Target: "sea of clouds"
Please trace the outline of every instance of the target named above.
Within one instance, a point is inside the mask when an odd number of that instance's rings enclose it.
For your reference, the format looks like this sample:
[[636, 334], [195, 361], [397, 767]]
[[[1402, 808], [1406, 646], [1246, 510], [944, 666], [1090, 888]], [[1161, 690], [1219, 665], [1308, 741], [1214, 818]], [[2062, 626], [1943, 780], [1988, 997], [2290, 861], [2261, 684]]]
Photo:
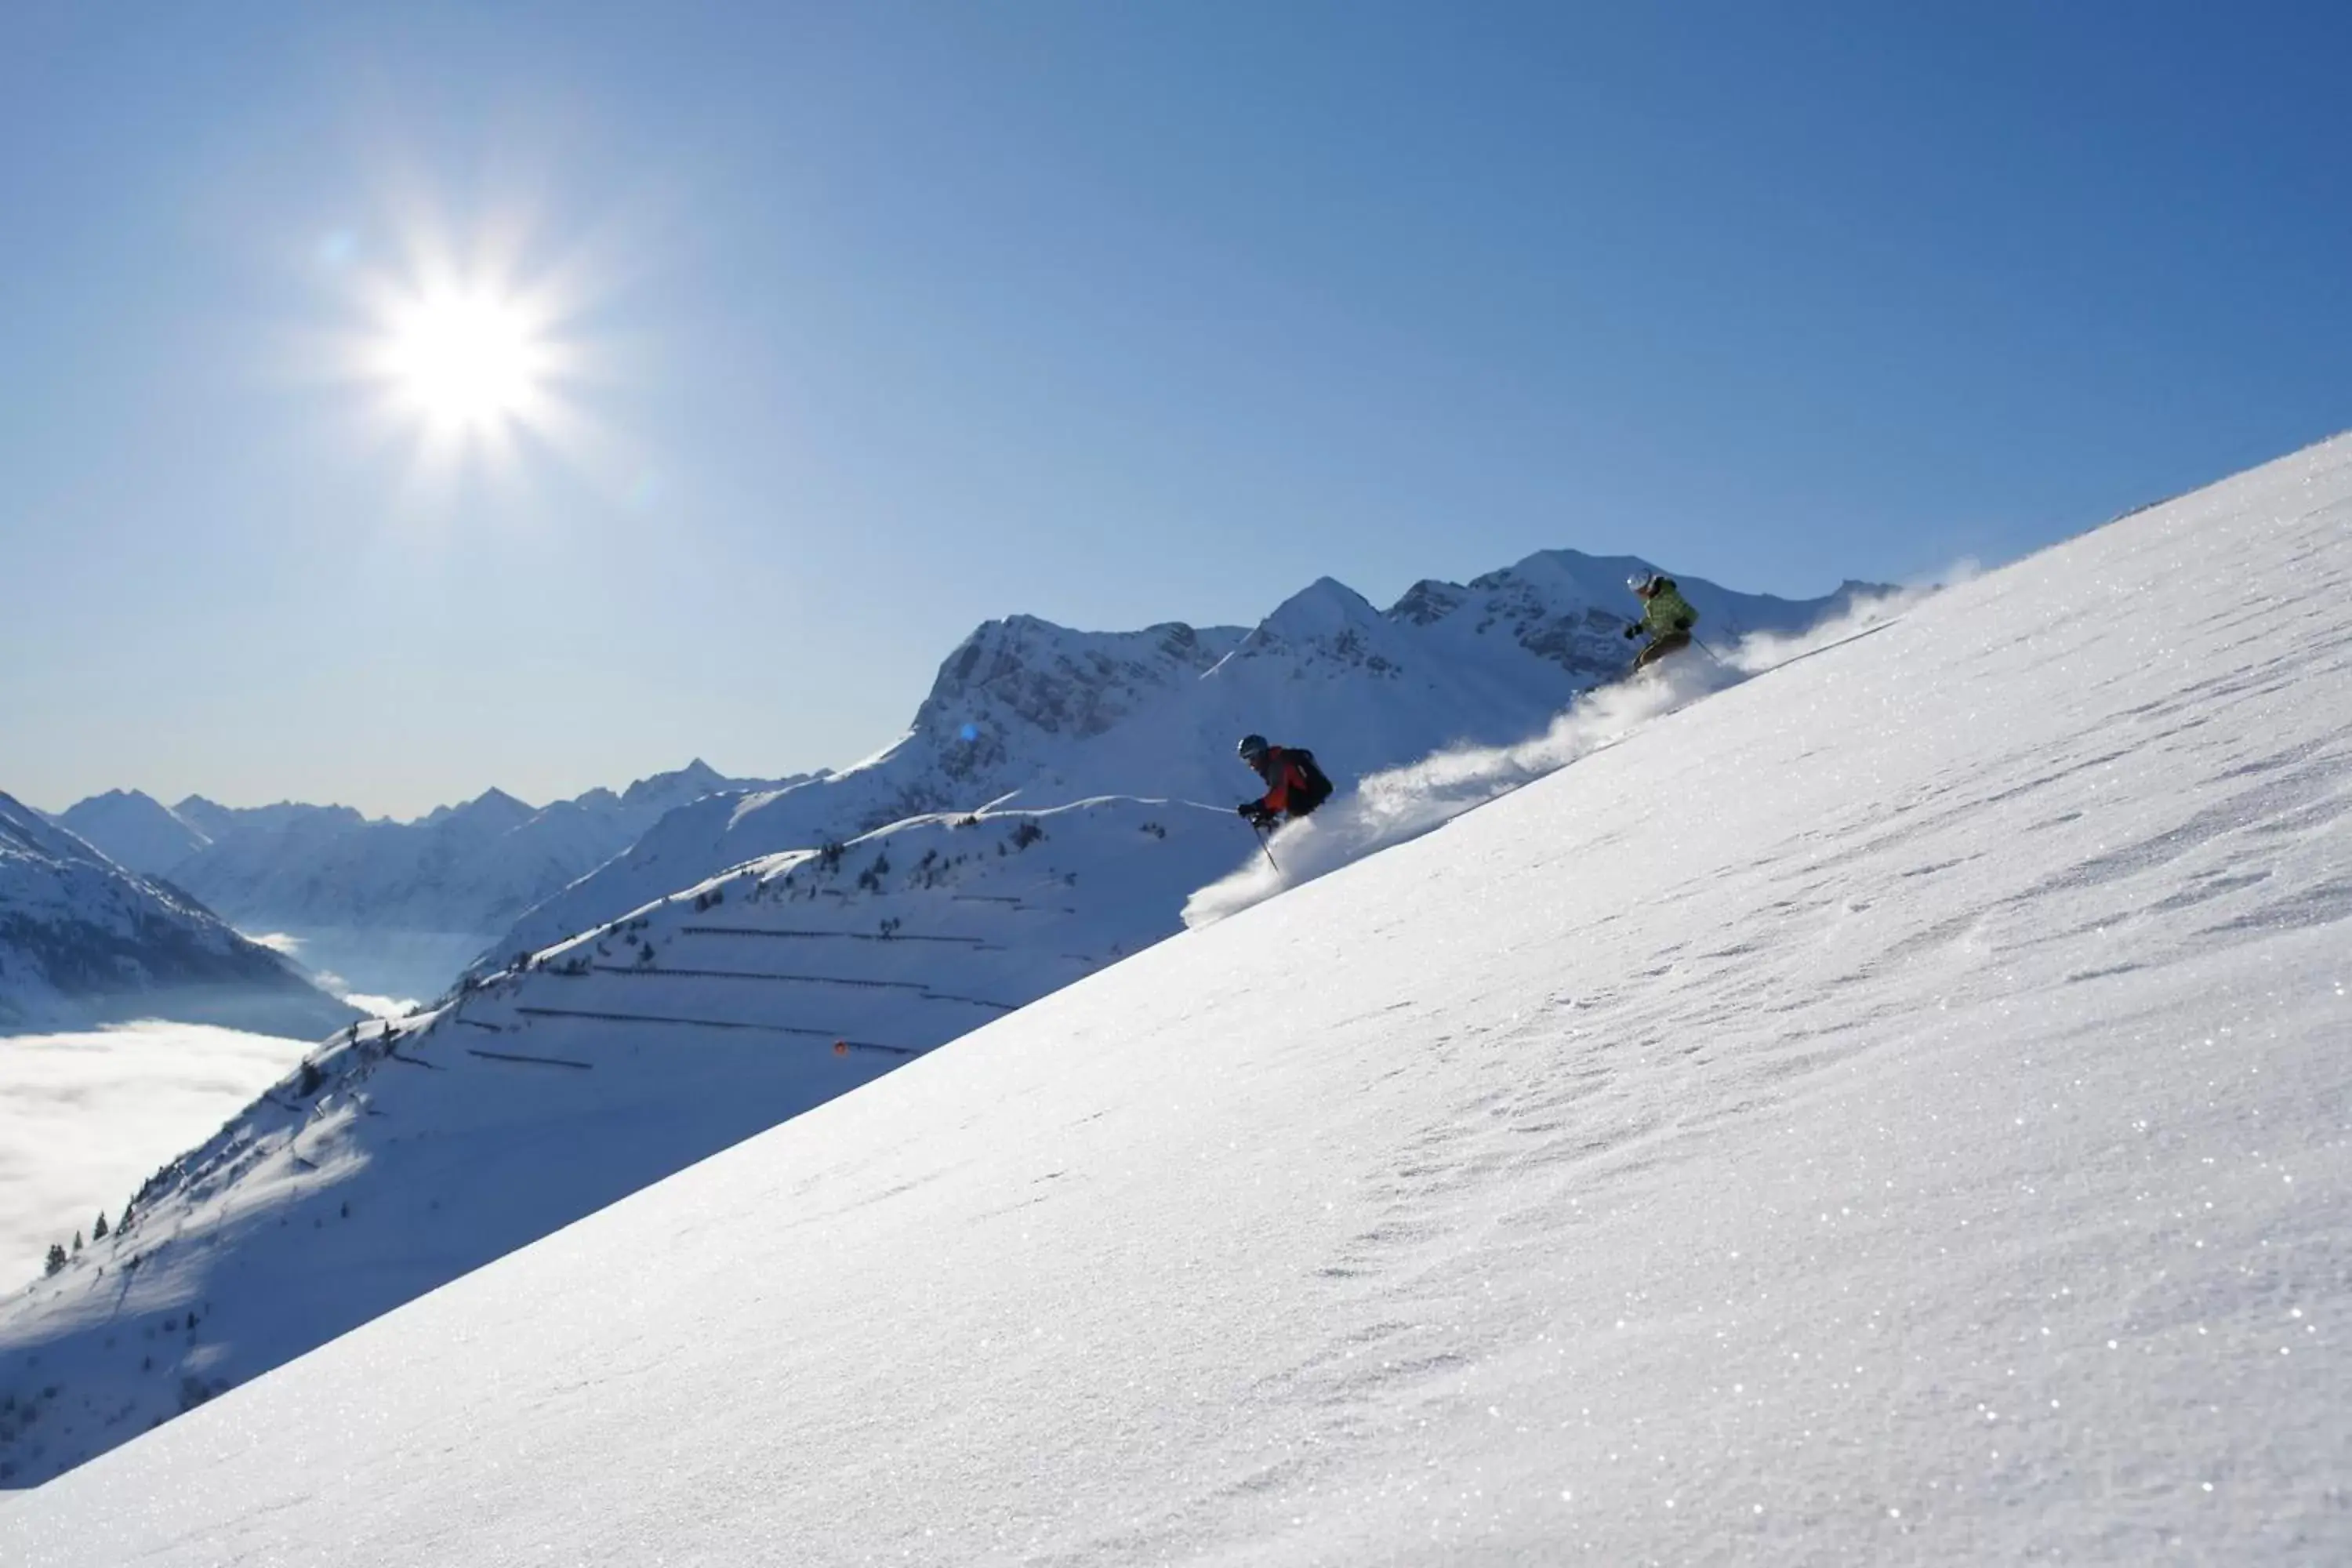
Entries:
[[77, 1231], [87, 1237], [101, 1210], [112, 1224], [125, 1200], [158, 1168], [207, 1138], [266, 1089], [290, 1072], [314, 1043], [205, 1026], [149, 1021], [90, 1031], [0, 1037], [0, 1290], [37, 1275], [51, 1243], [69, 1245]]

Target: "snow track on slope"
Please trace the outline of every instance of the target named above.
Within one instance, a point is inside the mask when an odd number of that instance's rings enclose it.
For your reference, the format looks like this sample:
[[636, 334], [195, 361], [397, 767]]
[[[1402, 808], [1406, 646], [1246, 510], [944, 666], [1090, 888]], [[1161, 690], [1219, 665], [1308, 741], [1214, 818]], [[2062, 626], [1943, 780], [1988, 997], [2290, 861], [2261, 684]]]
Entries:
[[1509, 746], [1451, 748], [1405, 766], [1372, 773], [1307, 820], [1282, 827], [1271, 839], [1271, 855], [1252, 855], [1228, 876], [1194, 892], [1182, 912], [1187, 928], [1204, 927], [1384, 848], [1405, 842], [1601, 750], [1615, 746], [1654, 721], [1705, 698], [1778, 668], [1867, 637], [1889, 625], [1932, 589], [1859, 600], [1850, 613], [1795, 637], [1758, 633], [1724, 650], [1702, 646], [1643, 675], [1587, 692], [1538, 735]]

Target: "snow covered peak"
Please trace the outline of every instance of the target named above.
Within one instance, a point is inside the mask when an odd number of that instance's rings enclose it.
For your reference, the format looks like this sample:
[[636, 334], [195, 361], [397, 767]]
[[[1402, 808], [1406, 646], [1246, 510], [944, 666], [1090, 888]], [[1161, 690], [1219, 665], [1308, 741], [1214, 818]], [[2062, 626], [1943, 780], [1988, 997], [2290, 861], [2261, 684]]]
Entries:
[[1327, 679], [1344, 673], [1379, 679], [1393, 678], [1411, 658], [1403, 628], [1389, 621], [1356, 591], [1326, 575], [1284, 602], [1250, 634], [1228, 662], [1227, 668], [1271, 660], [1285, 664], [1299, 674], [1311, 672]]
[[730, 787], [742, 788], [698, 756], [682, 768], [635, 781], [619, 795], [620, 805], [632, 811], [665, 811]]
[[1352, 629], [1375, 627], [1382, 621], [1380, 613], [1355, 590], [1328, 576], [1320, 577], [1279, 605], [1257, 627], [1258, 636], [1272, 639], [1295, 640], [1326, 639], [1343, 636]]
[[1544, 604], [1558, 609], [1571, 605], [1600, 605], [1621, 608], [1628, 597], [1628, 578], [1657, 570], [1651, 563], [1637, 557], [1598, 557], [1570, 548], [1537, 552], [1508, 567], [1475, 578], [1468, 586], [1489, 594], [1521, 586]]
[[1207, 669], [1238, 635], [1222, 627], [1207, 635], [1181, 623], [1166, 623], [1131, 633], [1077, 632], [1024, 614], [982, 623], [944, 661], [914, 723], [917, 731], [955, 731], [967, 722], [984, 718], [1051, 734], [1082, 739], [1103, 732], [1131, 711], [1138, 698]]
[[118, 789], [78, 802], [55, 819], [122, 867], [143, 875], [164, 875], [210, 842], [206, 834], [142, 791]]
[[1411, 587], [1387, 613], [1391, 617], [1414, 626], [1424, 626], [1451, 615], [1465, 602], [1470, 594], [1462, 585], [1433, 579], [1423, 579]]
[[440, 806], [420, 820], [420, 825], [461, 824], [469, 830], [495, 833], [508, 831], [536, 816], [536, 808], [499, 788], [491, 787], [473, 799], [453, 806]]

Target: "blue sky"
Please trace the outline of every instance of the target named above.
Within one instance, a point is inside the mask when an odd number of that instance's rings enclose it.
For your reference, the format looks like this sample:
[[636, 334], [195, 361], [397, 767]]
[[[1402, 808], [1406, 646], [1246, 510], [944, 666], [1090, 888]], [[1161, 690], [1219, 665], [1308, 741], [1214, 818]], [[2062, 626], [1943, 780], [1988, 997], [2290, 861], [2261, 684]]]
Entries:
[[[2352, 425], [2352, 114], [2340, 86], [2352, 16], [2337, 6], [789, 5], [45, 6], [0, 24], [0, 787], [50, 808], [114, 784], [245, 804], [292, 795], [406, 815], [495, 784], [538, 800], [707, 757], [740, 773], [845, 763], [888, 741], [971, 624], [1018, 610], [1088, 626], [1250, 620], [1323, 573], [1387, 603], [1421, 575], [1463, 578], [1551, 545], [1639, 553], [1737, 586], [1793, 594], [2000, 559]], [[438, 250], [553, 302], [561, 425], [520, 430], [504, 458], [431, 461], [347, 363], [375, 331], [365, 300]]]

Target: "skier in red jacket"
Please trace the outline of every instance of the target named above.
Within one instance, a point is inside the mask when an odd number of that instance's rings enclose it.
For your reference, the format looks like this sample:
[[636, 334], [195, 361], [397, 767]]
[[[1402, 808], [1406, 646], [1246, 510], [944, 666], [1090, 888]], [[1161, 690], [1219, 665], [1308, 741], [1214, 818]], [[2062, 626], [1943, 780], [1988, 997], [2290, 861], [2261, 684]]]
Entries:
[[1332, 784], [1320, 769], [1310, 752], [1303, 748], [1273, 746], [1260, 734], [1244, 735], [1237, 748], [1238, 754], [1269, 786], [1263, 797], [1239, 805], [1236, 812], [1256, 827], [1263, 828], [1311, 814], [1332, 793]]

